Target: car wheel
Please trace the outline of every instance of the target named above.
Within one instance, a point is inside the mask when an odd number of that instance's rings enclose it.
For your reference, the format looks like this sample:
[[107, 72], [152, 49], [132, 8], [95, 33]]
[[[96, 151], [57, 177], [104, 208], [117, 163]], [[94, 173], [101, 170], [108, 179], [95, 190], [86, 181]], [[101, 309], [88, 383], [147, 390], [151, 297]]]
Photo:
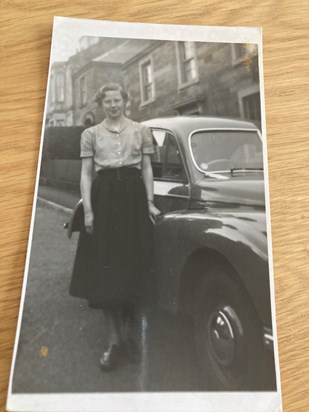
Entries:
[[198, 359], [206, 389], [231, 391], [235, 390], [259, 390], [260, 386], [263, 366], [263, 339], [261, 326], [253, 307], [245, 293], [240, 283], [226, 273], [226, 269], [216, 268], [202, 283], [198, 296], [195, 313], [195, 334]]

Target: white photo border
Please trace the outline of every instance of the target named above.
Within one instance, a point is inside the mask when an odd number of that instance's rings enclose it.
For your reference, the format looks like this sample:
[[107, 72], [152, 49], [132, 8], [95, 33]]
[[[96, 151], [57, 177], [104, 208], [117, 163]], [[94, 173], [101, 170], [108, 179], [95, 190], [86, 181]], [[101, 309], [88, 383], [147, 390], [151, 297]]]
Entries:
[[[51, 412], [78, 411], [93, 412], [97, 411], [112, 412], [145, 412], [150, 411], [161, 412], [205, 412], [272, 412], [280, 412], [282, 403], [276, 325], [274, 291], [274, 277], [271, 232], [270, 205], [266, 135], [266, 124], [262, 48], [262, 32], [260, 28], [250, 27], [193, 26], [106, 21], [61, 17], [54, 17], [51, 50], [43, 121], [30, 227], [22, 291], [8, 392], [7, 411], [37, 412], [42, 411]], [[264, 170], [265, 178], [264, 182], [266, 205], [266, 216], [268, 239], [269, 273], [274, 344], [277, 390], [272, 392], [164, 392], [110, 393], [22, 394], [12, 393], [12, 385], [23, 312], [29, 268], [40, 172], [42, 157], [45, 121], [47, 109], [47, 101], [50, 79], [51, 66], [57, 57], [57, 51], [63, 35], [73, 33], [77, 35], [106, 37], [110, 38], [151, 39], [158, 40], [256, 44], [258, 48], [262, 125]]]

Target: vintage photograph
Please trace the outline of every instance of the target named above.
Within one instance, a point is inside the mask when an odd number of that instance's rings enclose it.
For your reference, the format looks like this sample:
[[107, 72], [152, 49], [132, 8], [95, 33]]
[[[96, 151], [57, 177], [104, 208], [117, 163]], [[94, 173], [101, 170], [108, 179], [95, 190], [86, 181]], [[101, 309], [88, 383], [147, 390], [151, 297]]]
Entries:
[[55, 18], [39, 163], [21, 307], [13, 361], [8, 404], [14, 410], [72, 410], [151, 410], [182, 410], [182, 400], [193, 411], [212, 405], [212, 411], [249, 411], [277, 411], [280, 405], [277, 346], [275, 333], [266, 151], [261, 61], [261, 36], [258, 29], [231, 29], [207, 28], [203, 37], [202, 28], [133, 24]]

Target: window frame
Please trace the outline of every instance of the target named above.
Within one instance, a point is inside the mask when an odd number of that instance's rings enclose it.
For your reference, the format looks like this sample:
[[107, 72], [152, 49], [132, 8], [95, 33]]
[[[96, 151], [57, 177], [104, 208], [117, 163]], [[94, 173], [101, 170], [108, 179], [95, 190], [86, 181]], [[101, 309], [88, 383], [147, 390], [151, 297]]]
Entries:
[[[188, 138], [188, 145], [191, 158], [196, 169], [204, 175], [207, 175], [207, 171], [204, 170], [200, 168], [196, 161], [192, 148], [192, 138], [194, 134], [203, 132], [204, 133], [221, 131], [226, 132], [232, 131], [233, 132], [251, 132], [256, 133], [260, 140], [262, 145], [262, 153], [263, 151], [263, 140], [262, 135], [259, 129], [257, 128], [236, 128], [238, 127], [232, 128], [222, 128], [218, 127], [216, 128], [206, 128], [196, 129], [191, 132]], [[229, 172], [229, 170], [219, 170], [221, 171], [209, 172], [208, 176], [209, 175], [210, 176], [213, 174], [219, 175], [217, 174]], [[223, 178], [226, 179], [226, 177]]]
[[[195, 42], [183, 41], [177, 41], [179, 42], [175, 42], [177, 61], [178, 82], [178, 86], [179, 90], [180, 90], [187, 87], [191, 85], [199, 82], [199, 73], [196, 54], [196, 47]], [[195, 66], [196, 76], [196, 77], [189, 80], [184, 79], [184, 63], [193, 60]], [[193, 53], [192, 57], [188, 60], [184, 61], [181, 56], [182, 50], [181, 51], [181, 46], [182, 44], [184, 48], [185, 43], [189, 43], [193, 45]]]
[[261, 97], [259, 84], [256, 84], [241, 90], [237, 92], [238, 97], [238, 101], [240, 114], [241, 118], [252, 122], [257, 121], [261, 121], [261, 117], [260, 119], [249, 119], [245, 117], [245, 112], [244, 103], [243, 99], [250, 96], [255, 94], [258, 93], [260, 94], [260, 112], [262, 116]]
[[[184, 178], [182, 179], [178, 179], [162, 177], [157, 177], [153, 176], [154, 181], [167, 182], [172, 182], [177, 183], [188, 184], [190, 181], [186, 162], [177, 138], [174, 133], [170, 130], [164, 128], [156, 127], [151, 126], [150, 128], [152, 133], [156, 130], [160, 131], [165, 132], [170, 135], [176, 144], [179, 154], [180, 159], [184, 173]], [[165, 168], [166, 168], [166, 164], [168, 151], [166, 150], [165, 154], [164, 152], [164, 157], [162, 163], [162, 173]], [[170, 144], [167, 141], [166, 149], [167, 149]], [[151, 165], [153, 165], [153, 161], [151, 159]]]
[[[153, 60], [152, 55], [148, 55], [139, 62], [139, 69], [140, 85], [141, 103], [141, 107], [155, 101], [155, 88], [154, 79]], [[145, 88], [146, 84], [145, 83], [144, 68], [147, 64], [148, 62], [151, 72], [152, 82], [150, 83], [151, 87], [152, 94], [151, 98], [146, 99], [145, 96]]]
[[232, 64], [235, 65], [242, 63], [245, 59], [246, 58], [246, 54], [244, 51], [243, 55], [239, 56], [238, 55], [236, 47], [241, 46], [243, 47], [245, 43], [232, 43], [231, 46], [232, 60]]
[[[65, 76], [64, 72], [58, 72], [60, 71], [56, 72], [55, 80], [56, 92], [56, 99], [57, 103], [64, 103], [65, 99]], [[60, 80], [61, 78], [61, 82]]]
[[[88, 94], [87, 91], [86, 80], [86, 76], [84, 73], [79, 79], [79, 83], [80, 101], [80, 107], [83, 107], [87, 105]], [[84, 89], [83, 91], [82, 82], [84, 82]]]
[[50, 83], [51, 103], [54, 104], [56, 103], [55, 85], [55, 73], [52, 73], [50, 77]]
[[[252, 43], [231, 43], [231, 49], [232, 65], [235, 66], [242, 63], [251, 56], [255, 54], [255, 52], [252, 48], [256, 48], [257, 45]], [[240, 45], [245, 46], [243, 55], [239, 56], [237, 54], [236, 47]]]

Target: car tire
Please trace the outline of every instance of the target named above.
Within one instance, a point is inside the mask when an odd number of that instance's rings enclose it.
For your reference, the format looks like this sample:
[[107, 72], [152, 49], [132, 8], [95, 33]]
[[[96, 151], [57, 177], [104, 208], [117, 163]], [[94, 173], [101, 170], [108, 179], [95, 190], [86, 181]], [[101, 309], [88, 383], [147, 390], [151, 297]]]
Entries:
[[196, 348], [203, 381], [207, 390], [239, 391], [244, 390], [262, 390], [264, 355], [262, 328], [254, 309], [241, 284], [234, 276], [230, 276], [226, 268], [215, 267], [208, 276], [207, 274], [199, 288], [194, 319]]

